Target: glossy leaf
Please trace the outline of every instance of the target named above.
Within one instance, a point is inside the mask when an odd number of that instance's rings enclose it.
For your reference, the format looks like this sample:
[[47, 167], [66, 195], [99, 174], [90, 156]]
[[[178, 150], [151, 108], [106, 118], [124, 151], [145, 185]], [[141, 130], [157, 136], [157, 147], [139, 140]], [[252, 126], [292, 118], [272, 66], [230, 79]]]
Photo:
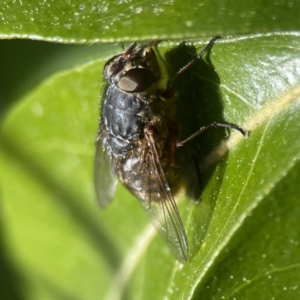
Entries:
[[76, 0], [70, 1], [66, 0], [60, 1], [34, 0], [29, 1], [19, 0], [3, 1], [0, 5], [0, 25], [1, 31], [0, 36], [4, 38], [27, 38], [67, 43], [82, 43], [120, 41], [130, 41], [138, 39], [166, 39], [174, 38], [208, 36], [219, 34], [246, 33], [259, 33], [280, 30], [299, 30], [300, 26], [299, 12], [300, 8], [300, 3], [296, 0], [285, 1], [281, 0], [275, 2], [271, 0], [263, 1], [244, 1], [242, 5], [238, 2], [233, 0], [216, 1], [216, 0], [189, 1], [170, 0], [155, 2], [149, 0], [141, 1], [136, 0], [124, 1], [80, 1]]
[[[196, 204], [188, 197], [178, 205], [188, 236], [190, 247], [190, 258], [184, 266], [176, 262], [166, 246], [155, 234], [137, 200], [119, 185], [113, 205], [101, 212], [96, 203], [92, 184], [94, 145], [97, 130], [99, 93], [102, 85], [99, 81], [105, 59], [100, 59], [52, 76], [26, 96], [8, 113], [2, 127], [0, 150], [1, 194], [4, 211], [2, 219], [6, 249], [10, 261], [22, 279], [17, 295], [23, 299], [166, 299], [252, 299], [260, 296], [263, 289], [265, 298], [277, 298], [299, 299], [299, 269], [300, 213], [298, 201], [299, 164], [300, 66], [299, 56], [300, 40], [296, 34], [270, 34], [263, 36], [247, 36], [219, 39], [206, 58], [177, 80], [175, 86], [178, 97], [176, 104], [181, 137], [187, 136], [201, 126], [215, 120], [225, 120], [239, 124], [252, 133], [246, 140], [239, 133], [213, 129], [187, 145], [184, 155], [189, 155], [190, 151], [197, 155], [203, 173], [204, 189], [200, 202]], [[171, 74], [203, 48], [204, 40], [187, 44], [161, 43], [157, 49]]]

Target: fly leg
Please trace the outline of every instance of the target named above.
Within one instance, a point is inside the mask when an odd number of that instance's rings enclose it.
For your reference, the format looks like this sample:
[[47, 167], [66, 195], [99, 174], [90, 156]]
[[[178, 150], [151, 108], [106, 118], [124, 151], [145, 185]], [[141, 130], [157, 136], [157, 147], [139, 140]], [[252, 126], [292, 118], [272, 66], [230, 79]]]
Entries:
[[[191, 192], [189, 192], [194, 200], [195, 202], [199, 201], [199, 197], [201, 197], [204, 185], [202, 176], [197, 159], [193, 154], [192, 160], [193, 158], [193, 163], [194, 164], [189, 167], [191, 171], [188, 170], [188, 179], [187, 184], [188, 182], [188, 188], [190, 188]], [[176, 146], [178, 148], [182, 146], [189, 141], [196, 137], [210, 128], [215, 127], [231, 128], [236, 130], [240, 132], [242, 135], [247, 136], [248, 133], [245, 131], [240, 127], [234, 124], [214, 122], [206, 126], [202, 127], [196, 132], [184, 140], [177, 143]], [[189, 183], [192, 182], [192, 184]]]
[[192, 66], [199, 61], [208, 50], [212, 47], [215, 42], [219, 37], [220, 36], [214, 36], [209, 42], [200, 52], [197, 56], [184, 66], [170, 79], [169, 79], [166, 91], [163, 93], [166, 95], [172, 95], [172, 86], [174, 81], [182, 74], [186, 71]]
[[204, 132], [208, 129], [213, 127], [217, 127], [230, 128], [234, 129], [240, 132], [243, 136], [247, 136], [248, 134], [247, 132], [240, 127], [234, 124], [214, 122], [210, 124], [200, 128], [200, 129], [190, 136], [184, 140], [176, 144], [177, 147], [180, 147], [187, 142], [193, 139]]

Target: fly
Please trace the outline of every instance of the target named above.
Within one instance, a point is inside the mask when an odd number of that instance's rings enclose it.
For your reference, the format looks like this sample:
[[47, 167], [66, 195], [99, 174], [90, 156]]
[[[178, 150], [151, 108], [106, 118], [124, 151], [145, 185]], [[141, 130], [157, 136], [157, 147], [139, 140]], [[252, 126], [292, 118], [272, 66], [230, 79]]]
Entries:
[[172, 77], [163, 92], [160, 85], [161, 75], [159, 64], [153, 48], [156, 42], [137, 47], [136, 43], [132, 43], [124, 52], [111, 58], [105, 65], [104, 74], [107, 84], [105, 89], [98, 134], [96, 142], [95, 172], [94, 177], [97, 200], [104, 209], [112, 200], [114, 195], [118, 178], [126, 188], [136, 196], [147, 213], [156, 229], [174, 255], [180, 262], [185, 263], [188, 258], [188, 242], [185, 230], [173, 196], [180, 184], [180, 177], [176, 160], [176, 149], [211, 127], [227, 127], [235, 129], [246, 135], [245, 131], [237, 125], [214, 122], [204, 127], [183, 141], [178, 142], [175, 123], [169, 115], [171, 103], [171, 94], [173, 82], [201, 58], [212, 46], [218, 37], [214, 37], [199, 54]]

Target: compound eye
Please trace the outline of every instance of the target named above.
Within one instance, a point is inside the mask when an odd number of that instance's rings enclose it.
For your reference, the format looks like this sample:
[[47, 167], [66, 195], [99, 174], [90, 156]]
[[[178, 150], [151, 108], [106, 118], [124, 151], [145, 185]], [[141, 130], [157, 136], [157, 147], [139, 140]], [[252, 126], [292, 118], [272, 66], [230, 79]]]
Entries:
[[149, 89], [154, 85], [155, 81], [155, 79], [152, 73], [148, 70], [141, 68], [136, 68], [130, 70], [123, 75], [120, 79], [118, 83], [119, 88], [124, 91], [127, 92], [132, 93], [136, 93], [143, 92]]

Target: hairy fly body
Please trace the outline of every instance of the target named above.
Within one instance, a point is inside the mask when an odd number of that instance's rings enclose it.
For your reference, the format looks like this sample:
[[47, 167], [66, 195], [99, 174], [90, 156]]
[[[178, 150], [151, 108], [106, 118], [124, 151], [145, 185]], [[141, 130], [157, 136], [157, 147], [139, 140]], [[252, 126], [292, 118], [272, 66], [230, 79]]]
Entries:
[[160, 87], [161, 74], [159, 64], [153, 48], [155, 42], [139, 47], [134, 43], [123, 53], [115, 56], [108, 61], [104, 68], [104, 74], [107, 84], [104, 94], [99, 130], [96, 145], [95, 170], [95, 184], [97, 199], [102, 207], [106, 207], [111, 201], [114, 195], [117, 178], [139, 199], [158, 232], [165, 241], [176, 258], [183, 263], [188, 260], [188, 244], [186, 235], [173, 195], [178, 187], [180, 178], [179, 169], [176, 163], [176, 149], [210, 127], [217, 126], [234, 128], [245, 134], [241, 128], [233, 124], [213, 123], [202, 128], [193, 135], [182, 142], [178, 142], [175, 125], [170, 115], [171, 100], [166, 95], [171, 94], [172, 84], [175, 79], [203, 56], [206, 51], [212, 46], [216, 38], [213, 38], [210, 42], [190, 63], [185, 66], [170, 79], [164, 91]]

